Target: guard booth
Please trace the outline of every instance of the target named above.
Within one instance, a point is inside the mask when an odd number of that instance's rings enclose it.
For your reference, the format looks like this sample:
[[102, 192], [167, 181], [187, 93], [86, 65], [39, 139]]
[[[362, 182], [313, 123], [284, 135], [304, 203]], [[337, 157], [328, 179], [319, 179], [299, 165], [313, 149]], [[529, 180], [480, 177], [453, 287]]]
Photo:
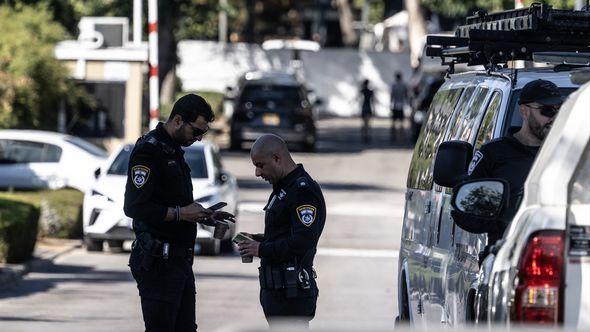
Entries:
[[77, 84], [85, 89], [91, 100], [79, 103], [76, 109], [61, 107], [58, 119], [58, 131], [70, 133], [77, 136], [83, 137], [100, 145], [111, 151], [123, 142], [134, 142], [143, 132], [143, 124], [148, 113], [147, 109], [146, 90], [148, 50], [147, 43], [129, 41], [129, 23], [126, 17], [83, 17], [79, 23], [80, 33], [77, 40], [59, 42], [55, 49], [55, 57], [66, 64], [71, 76]]

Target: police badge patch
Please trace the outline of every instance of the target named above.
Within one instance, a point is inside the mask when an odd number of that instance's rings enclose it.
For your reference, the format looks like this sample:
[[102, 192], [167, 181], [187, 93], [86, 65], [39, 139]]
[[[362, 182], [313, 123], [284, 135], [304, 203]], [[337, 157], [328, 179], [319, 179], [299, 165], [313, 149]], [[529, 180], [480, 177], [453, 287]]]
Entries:
[[150, 169], [148, 167], [141, 165], [137, 165], [132, 167], [132, 173], [131, 171], [133, 183], [138, 189], [142, 187], [147, 181], [150, 173]]
[[300, 220], [304, 225], [309, 227], [315, 221], [316, 213], [316, 209], [314, 206], [310, 205], [303, 205], [298, 207], [295, 209]]

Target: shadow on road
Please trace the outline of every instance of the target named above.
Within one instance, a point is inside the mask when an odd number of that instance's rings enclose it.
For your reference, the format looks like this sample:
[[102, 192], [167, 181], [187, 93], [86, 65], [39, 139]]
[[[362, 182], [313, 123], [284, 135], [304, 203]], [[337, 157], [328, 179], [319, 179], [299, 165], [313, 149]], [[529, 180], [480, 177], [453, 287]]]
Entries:
[[[22, 280], [17, 287], [0, 291], [0, 299], [6, 298], [23, 297], [36, 293], [45, 292], [52, 289], [57, 285], [69, 282], [73, 282], [110, 283], [115, 282], [134, 281], [129, 271], [97, 270], [89, 266], [65, 265], [44, 261], [41, 268], [34, 269], [30, 272], [29, 277]], [[36, 274], [32, 278], [31, 274]]]

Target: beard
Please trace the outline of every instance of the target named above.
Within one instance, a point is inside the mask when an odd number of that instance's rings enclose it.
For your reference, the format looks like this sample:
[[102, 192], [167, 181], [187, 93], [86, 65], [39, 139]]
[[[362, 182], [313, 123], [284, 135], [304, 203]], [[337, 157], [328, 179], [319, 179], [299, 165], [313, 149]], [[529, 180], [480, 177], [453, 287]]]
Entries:
[[551, 128], [552, 124], [552, 122], [550, 122], [544, 125], [541, 125], [534, 116], [530, 116], [532, 117], [529, 117], [529, 128], [531, 132], [536, 137], [540, 140], [543, 141], [549, 132]]

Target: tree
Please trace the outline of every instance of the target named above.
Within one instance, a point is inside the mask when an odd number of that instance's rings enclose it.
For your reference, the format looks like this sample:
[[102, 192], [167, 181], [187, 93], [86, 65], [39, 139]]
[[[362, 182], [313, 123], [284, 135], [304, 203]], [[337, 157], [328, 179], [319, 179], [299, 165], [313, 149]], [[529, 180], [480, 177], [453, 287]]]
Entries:
[[55, 129], [57, 121], [57, 111], [60, 101], [65, 100], [73, 104], [80, 93], [73, 83], [67, 79], [68, 71], [53, 55], [54, 47], [57, 42], [66, 38], [67, 34], [62, 26], [53, 21], [51, 14], [46, 5], [37, 5], [31, 6], [16, 4], [15, 8], [5, 5], [0, 5], [0, 59], [0, 128], [26, 128]]

